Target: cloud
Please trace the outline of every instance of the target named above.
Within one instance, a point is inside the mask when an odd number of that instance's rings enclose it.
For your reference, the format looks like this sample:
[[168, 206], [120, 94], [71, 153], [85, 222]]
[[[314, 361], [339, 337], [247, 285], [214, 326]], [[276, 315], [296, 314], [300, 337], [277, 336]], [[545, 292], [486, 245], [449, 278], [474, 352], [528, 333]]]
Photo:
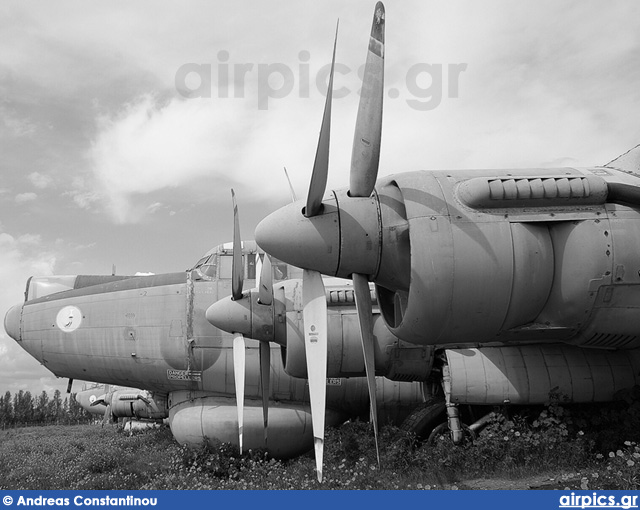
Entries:
[[21, 137], [28, 137], [32, 135], [36, 132], [37, 126], [33, 120], [29, 118], [22, 118], [13, 110], [3, 105], [0, 105], [0, 116], [5, 129], [2, 131], [12, 137], [20, 138]]
[[[3, 317], [8, 309], [24, 299], [24, 291], [27, 278], [32, 275], [44, 276], [53, 274], [58, 254], [44, 247], [40, 235], [28, 234], [13, 236], [5, 232], [0, 232], [0, 280], [3, 286], [3, 291], [0, 295], [0, 313]], [[60, 381], [28, 354], [0, 327], [0, 391], [3, 393], [8, 390], [14, 393], [21, 389], [38, 394], [44, 389], [62, 388], [64, 384]]]
[[[287, 98], [268, 111], [258, 111], [250, 100], [198, 98], [192, 99], [175, 98], [164, 102], [148, 94], [127, 105], [115, 115], [98, 118], [98, 131], [88, 155], [91, 162], [91, 178], [77, 183], [75, 194], [76, 202], [88, 207], [98, 201], [105, 205], [112, 218], [118, 223], [136, 222], [163, 207], [174, 208], [181, 195], [172, 191], [180, 190], [186, 202], [223, 199], [228, 201], [229, 187], [244, 187], [247, 192], [243, 198], [250, 199], [275, 193], [285, 195], [286, 182], [282, 170], [282, 165], [303, 155], [305, 171], [312, 163], [318, 128], [300, 130], [311, 111], [319, 121], [323, 98], [319, 96], [318, 109], [314, 103], [301, 103], [297, 97]], [[269, 177], [273, 172], [277, 175], [276, 179]]]
[[112, 216], [119, 223], [138, 221], [150, 204], [142, 206], [133, 199], [137, 195], [145, 195], [162, 189], [173, 188], [193, 182], [200, 177], [232, 171], [232, 157], [241, 135], [239, 129], [242, 124], [242, 109], [235, 108], [227, 102], [196, 99], [187, 100], [175, 99], [163, 104], [148, 94], [127, 105], [114, 117], [100, 117], [98, 134], [93, 143], [89, 153], [94, 178]]
[[50, 175], [46, 175], [38, 172], [33, 172], [28, 175], [28, 178], [35, 187], [39, 189], [45, 189], [53, 185], [53, 179]]
[[21, 193], [16, 195], [15, 197], [15, 201], [16, 203], [20, 204], [36, 200], [37, 198], [37, 194], [32, 192], [28, 192], [26, 193]]

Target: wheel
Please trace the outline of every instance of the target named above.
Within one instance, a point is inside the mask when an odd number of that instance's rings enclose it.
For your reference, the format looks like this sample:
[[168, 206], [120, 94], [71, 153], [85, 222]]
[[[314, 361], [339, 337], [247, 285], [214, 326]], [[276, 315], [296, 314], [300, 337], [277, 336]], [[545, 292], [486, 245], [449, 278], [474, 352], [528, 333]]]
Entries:
[[400, 429], [405, 431], [414, 433], [418, 439], [425, 439], [437, 423], [441, 421], [442, 417], [445, 413], [446, 408], [444, 400], [440, 398], [433, 398], [416, 407], [406, 419], [401, 424]]
[[[448, 441], [449, 443], [454, 444], [451, 438], [451, 435], [449, 430], [448, 421], [442, 423], [433, 429], [428, 438], [427, 443], [433, 445], [442, 437], [444, 441]], [[474, 431], [467, 425], [461, 424], [464, 435], [462, 443], [472, 442], [476, 439], [476, 435]]]

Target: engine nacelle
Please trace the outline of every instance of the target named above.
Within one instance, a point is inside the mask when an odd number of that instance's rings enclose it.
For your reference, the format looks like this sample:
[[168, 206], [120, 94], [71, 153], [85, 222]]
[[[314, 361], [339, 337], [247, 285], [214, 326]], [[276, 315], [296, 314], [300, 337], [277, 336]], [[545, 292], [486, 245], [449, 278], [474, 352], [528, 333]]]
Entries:
[[[366, 375], [363, 353], [360, 338], [358, 317], [354, 305], [353, 289], [343, 287], [333, 289], [329, 286], [327, 291], [328, 311], [328, 359], [327, 378], [362, 377]], [[377, 310], [374, 314], [373, 325], [376, 375], [384, 376], [394, 381], [424, 381], [428, 378], [433, 364], [434, 348], [430, 346], [417, 346], [401, 341], [390, 332]], [[282, 350], [284, 369], [292, 377], [307, 378], [307, 364], [305, 350], [303, 325], [302, 286], [301, 280], [294, 280], [284, 283], [275, 289], [277, 301], [287, 304], [275, 322], [286, 325], [286, 342], [278, 342], [286, 345]]]
[[445, 389], [451, 402], [462, 404], [492, 405], [511, 404], [531, 405], [548, 404], [552, 395], [557, 395], [562, 402], [585, 403], [614, 401], [616, 392], [630, 389], [640, 383], [640, 350], [602, 351], [559, 344], [555, 345], [536, 345], [505, 347], [485, 347], [477, 349], [449, 349], [445, 351], [448, 370], [448, 377], [445, 370]]
[[[607, 202], [608, 183], [601, 175], [608, 173], [604, 169], [581, 170], [566, 168], [549, 173], [545, 169], [513, 171], [503, 177], [487, 177], [485, 172], [475, 171], [407, 173], [386, 179], [377, 187], [383, 226], [388, 215], [394, 223], [402, 202], [408, 225], [409, 241], [398, 240], [397, 251], [410, 254], [411, 279], [408, 287], [383, 284], [388, 278], [377, 278], [376, 288], [382, 313], [393, 334], [415, 344], [448, 346], [512, 342], [565, 342], [592, 347], [623, 348], [640, 348], [640, 215], [637, 210]], [[380, 268], [385, 267], [385, 248], [383, 244]], [[387, 243], [387, 253], [392, 252], [393, 240]]]

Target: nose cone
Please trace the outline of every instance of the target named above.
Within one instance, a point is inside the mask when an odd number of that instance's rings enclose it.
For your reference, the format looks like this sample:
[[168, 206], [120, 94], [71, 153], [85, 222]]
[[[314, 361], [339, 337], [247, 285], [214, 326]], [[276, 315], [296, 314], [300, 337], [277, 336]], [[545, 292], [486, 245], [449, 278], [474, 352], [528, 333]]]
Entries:
[[20, 326], [22, 311], [22, 305], [13, 306], [6, 314], [4, 321], [4, 326], [7, 333], [10, 337], [17, 341], [21, 341]]
[[278, 259], [295, 266], [306, 269], [312, 269], [328, 275], [336, 275], [340, 251], [340, 230], [338, 210], [334, 197], [327, 197], [323, 202], [323, 208], [321, 214], [307, 219], [303, 214], [304, 202], [300, 201], [288, 205], [276, 211], [264, 219], [257, 227], [255, 233], [256, 242], [266, 252]]
[[207, 320], [214, 326], [223, 331], [231, 333], [239, 333], [249, 337], [251, 336], [251, 299], [242, 297], [242, 299], [234, 300], [227, 298], [218, 301], [210, 306], [206, 311], [205, 315]]

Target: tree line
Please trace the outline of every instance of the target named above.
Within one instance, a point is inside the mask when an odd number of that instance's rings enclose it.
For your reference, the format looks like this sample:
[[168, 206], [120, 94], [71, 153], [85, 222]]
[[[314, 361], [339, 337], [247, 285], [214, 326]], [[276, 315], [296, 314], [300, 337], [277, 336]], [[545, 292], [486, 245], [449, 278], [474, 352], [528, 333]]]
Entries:
[[91, 423], [93, 416], [81, 407], [75, 398], [74, 393], [63, 399], [60, 390], [56, 389], [51, 398], [44, 389], [39, 396], [33, 397], [29, 391], [20, 390], [12, 396], [11, 391], [6, 391], [4, 396], [0, 396], [0, 428], [4, 429], [11, 427], [39, 425]]

